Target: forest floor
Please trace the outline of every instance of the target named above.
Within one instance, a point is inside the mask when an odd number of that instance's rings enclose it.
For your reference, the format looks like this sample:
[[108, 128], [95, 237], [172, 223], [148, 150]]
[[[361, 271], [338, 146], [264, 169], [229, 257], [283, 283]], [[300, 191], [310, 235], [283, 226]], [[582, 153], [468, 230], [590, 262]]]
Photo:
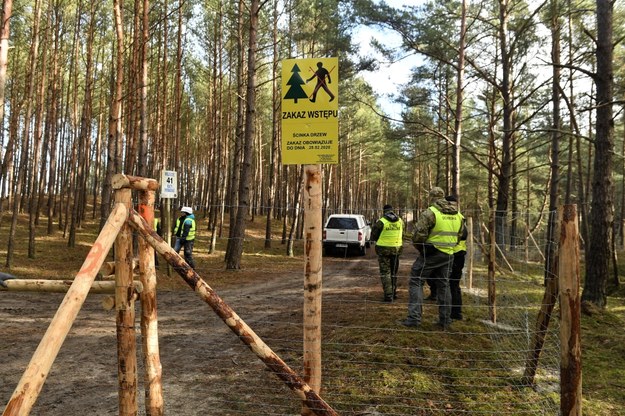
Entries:
[[[557, 414], [527, 410], [531, 403], [544, 398], [535, 391], [505, 387], [488, 399], [449, 384], [449, 380], [460, 380], [460, 368], [444, 369], [451, 359], [444, 354], [457, 344], [464, 350], [480, 350], [488, 344], [473, 335], [482, 327], [482, 308], [469, 303], [472, 293], [467, 293], [466, 318], [447, 334], [437, 334], [431, 324], [436, 315], [435, 304], [426, 305], [427, 322], [419, 333], [398, 326], [396, 320], [405, 318], [407, 297], [407, 276], [415, 255], [407, 245], [400, 266], [400, 298], [394, 304], [382, 304], [375, 251], [371, 248], [365, 256], [323, 257], [324, 366], [322, 396], [345, 415], [423, 415], [488, 414]], [[166, 415], [299, 415], [299, 399], [281, 383], [231, 331], [200, 297], [188, 288], [178, 276], [168, 276], [162, 260], [159, 270], [158, 319], [160, 357], [163, 369], [163, 391]], [[226, 303], [297, 373], [302, 373], [302, 315], [304, 268], [301, 243], [296, 244], [296, 257], [283, 256], [285, 246], [274, 240], [273, 249], [262, 249], [262, 222], [250, 224], [251, 245], [246, 247], [242, 271], [224, 271], [222, 250], [209, 255], [203, 235], [196, 246], [197, 271]], [[46, 416], [85, 415], [106, 416], [118, 414], [118, 392], [115, 312], [107, 310], [102, 305], [105, 295], [89, 295], [63, 345], [31, 414]], [[582, 319], [583, 343], [584, 414], [594, 416], [625, 414], [622, 380], [625, 376], [625, 341], [624, 328], [625, 290], [611, 295], [607, 312]], [[64, 295], [51, 293], [21, 293], [0, 291], [0, 408], [2, 412]], [[79, 268], [95, 236], [92, 228], [79, 234], [80, 243], [69, 250], [60, 232], [40, 240], [36, 259], [26, 259], [25, 246], [19, 245], [12, 273], [21, 278], [70, 279]], [[139, 327], [137, 323], [138, 378], [138, 415], [145, 415]], [[414, 379], [414, 368], [424, 370], [423, 361], [432, 358], [440, 372], [427, 381]], [[7, 221], [0, 223], [0, 235], [6, 235]], [[414, 349], [420, 360], [404, 355]], [[462, 354], [465, 368], [472, 361]], [[492, 400], [492, 408], [479, 402]], [[532, 288], [540, 298], [541, 287]]]

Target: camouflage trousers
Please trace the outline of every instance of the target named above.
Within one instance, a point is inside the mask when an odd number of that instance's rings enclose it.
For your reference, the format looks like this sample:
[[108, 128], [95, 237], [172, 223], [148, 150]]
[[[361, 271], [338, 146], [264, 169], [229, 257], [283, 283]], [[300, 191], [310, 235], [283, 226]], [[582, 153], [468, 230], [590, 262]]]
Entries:
[[418, 324], [421, 322], [423, 305], [423, 286], [428, 278], [436, 279], [436, 295], [439, 311], [439, 324], [446, 327], [451, 323], [451, 294], [449, 282], [449, 277], [455, 256], [436, 250], [423, 256], [417, 257], [411, 269], [409, 284], [409, 295], [408, 314], [407, 321]]
[[376, 245], [376, 253], [378, 257], [380, 275], [385, 301], [391, 301], [397, 298], [396, 291], [397, 293], [397, 276], [399, 265], [399, 259], [402, 251], [402, 247], [384, 247]]

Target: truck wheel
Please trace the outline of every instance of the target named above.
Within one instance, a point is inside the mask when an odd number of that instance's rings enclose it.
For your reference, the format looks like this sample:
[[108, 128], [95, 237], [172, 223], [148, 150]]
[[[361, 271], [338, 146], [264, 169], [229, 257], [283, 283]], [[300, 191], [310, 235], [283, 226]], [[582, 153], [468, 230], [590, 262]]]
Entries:
[[362, 256], [366, 255], [366, 246], [364, 245], [359, 247], [359, 255]]

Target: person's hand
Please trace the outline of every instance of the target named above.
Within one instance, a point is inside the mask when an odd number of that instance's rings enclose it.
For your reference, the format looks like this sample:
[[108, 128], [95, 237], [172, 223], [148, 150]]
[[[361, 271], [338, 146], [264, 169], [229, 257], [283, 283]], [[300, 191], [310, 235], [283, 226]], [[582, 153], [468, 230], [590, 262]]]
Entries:
[[15, 279], [15, 276], [6, 273], [0, 272], [0, 286], [4, 287], [6, 288], [7, 286], [4, 280]]

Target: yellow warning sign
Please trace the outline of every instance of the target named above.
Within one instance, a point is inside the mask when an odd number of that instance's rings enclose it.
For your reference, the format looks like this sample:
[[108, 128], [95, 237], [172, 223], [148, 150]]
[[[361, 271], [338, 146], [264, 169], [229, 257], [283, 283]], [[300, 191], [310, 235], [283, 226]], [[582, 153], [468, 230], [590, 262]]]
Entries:
[[338, 58], [318, 58], [316, 59], [290, 59], [282, 61], [282, 158], [283, 164], [338, 164]]

